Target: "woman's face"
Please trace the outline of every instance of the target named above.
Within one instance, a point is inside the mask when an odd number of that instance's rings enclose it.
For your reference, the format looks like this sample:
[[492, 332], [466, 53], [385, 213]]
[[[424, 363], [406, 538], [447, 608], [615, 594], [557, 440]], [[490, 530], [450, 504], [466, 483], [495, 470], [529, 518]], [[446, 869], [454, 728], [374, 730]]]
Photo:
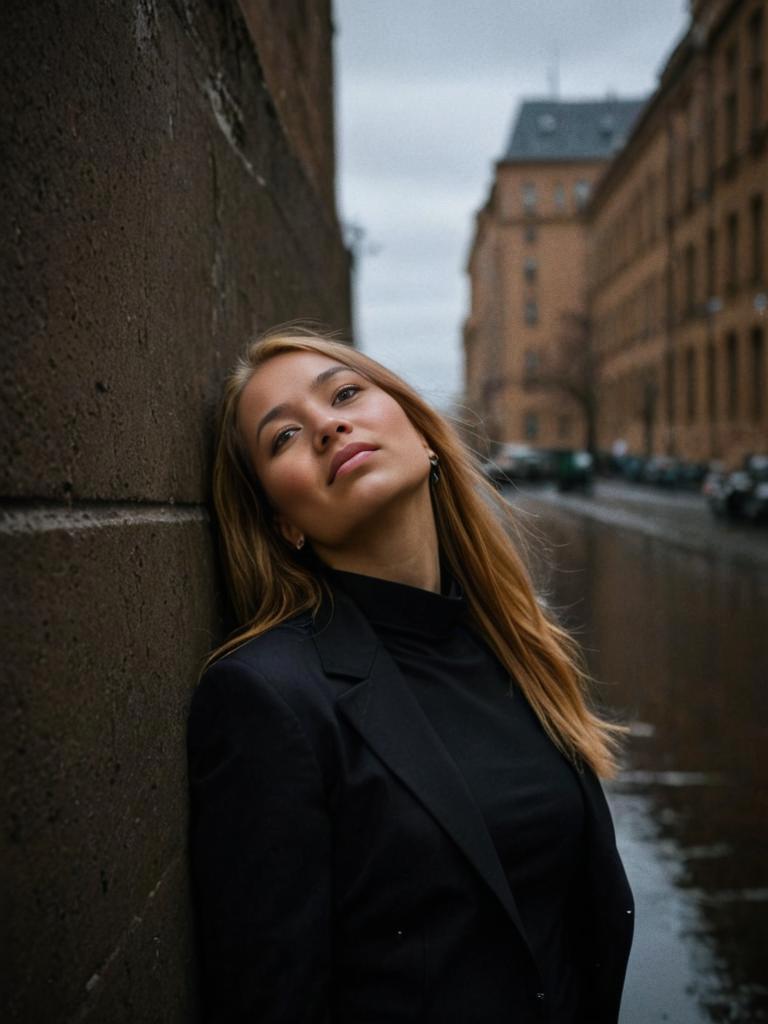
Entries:
[[257, 475], [274, 509], [280, 529], [292, 545], [302, 535], [324, 547], [338, 547], [359, 537], [385, 511], [405, 510], [415, 495], [428, 498], [428, 446], [395, 399], [360, 374], [326, 356], [311, 352], [291, 352], [276, 356], [259, 368], [246, 386], [240, 398], [237, 415], [238, 425]]

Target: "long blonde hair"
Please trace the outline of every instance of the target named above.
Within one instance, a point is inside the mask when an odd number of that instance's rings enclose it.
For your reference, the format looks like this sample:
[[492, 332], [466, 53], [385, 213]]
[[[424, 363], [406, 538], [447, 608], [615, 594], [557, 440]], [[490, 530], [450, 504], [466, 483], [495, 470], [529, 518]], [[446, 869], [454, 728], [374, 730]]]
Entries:
[[237, 424], [237, 404], [246, 385], [262, 364], [281, 354], [305, 351], [320, 354], [350, 367], [394, 398], [440, 458], [441, 477], [433, 496], [440, 550], [463, 588], [473, 623], [525, 694], [548, 735], [562, 752], [577, 763], [582, 758], [602, 777], [614, 775], [617, 735], [625, 729], [602, 718], [587, 705], [588, 678], [577, 643], [545, 610], [537, 598], [526, 567], [505, 527], [516, 525], [513, 511], [486, 481], [456, 431], [403, 380], [366, 355], [316, 330], [292, 326], [272, 330], [249, 345], [226, 380], [220, 413], [213, 476], [213, 499], [219, 526], [223, 559], [237, 621], [243, 625], [210, 656], [206, 664], [301, 612], [317, 612], [323, 596], [323, 584], [279, 534], [268, 501], [253, 470]]

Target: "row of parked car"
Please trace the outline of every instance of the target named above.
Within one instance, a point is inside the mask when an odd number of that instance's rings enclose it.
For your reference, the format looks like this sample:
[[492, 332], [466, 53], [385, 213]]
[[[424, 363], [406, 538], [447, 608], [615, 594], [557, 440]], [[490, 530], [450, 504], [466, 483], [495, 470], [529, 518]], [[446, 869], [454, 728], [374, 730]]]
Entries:
[[594, 472], [594, 461], [590, 452], [570, 449], [542, 449], [522, 444], [502, 444], [493, 457], [485, 462], [483, 468], [486, 476], [497, 486], [516, 481], [534, 482], [554, 480], [562, 491], [577, 488], [590, 489]]
[[688, 462], [667, 456], [644, 457], [629, 454], [617, 457], [609, 454], [599, 455], [596, 461], [589, 452], [570, 449], [541, 449], [523, 444], [503, 444], [484, 465], [485, 475], [498, 486], [517, 481], [529, 482], [554, 481], [562, 491], [578, 488], [589, 491], [595, 474], [618, 477], [634, 483], [642, 483], [670, 489], [684, 489], [703, 493], [713, 514], [723, 518], [742, 519], [754, 522], [768, 522], [768, 454], [749, 454], [738, 469], [729, 471], [719, 462]]
[[705, 479], [711, 468], [710, 464], [705, 462], [688, 462], [668, 456], [654, 456], [649, 458], [633, 455], [627, 455], [619, 457], [608, 455], [604, 459], [603, 467], [609, 474], [617, 475], [631, 482], [647, 483], [670, 489], [700, 490]]
[[731, 472], [726, 472], [721, 468], [714, 468], [707, 474], [702, 487], [712, 513], [719, 517], [745, 520], [755, 522], [768, 522], [768, 454], [753, 454], [746, 456], [741, 467]]
[[626, 456], [616, 461], [618, 470], [625, 479], [654, 484], [664, 487], [694, 490], [703, 493], [713, 514], [721, 518], [741, 519], [754, 522], [768, 521], [768, 454], [748, 454], [738, 469], [728, 470], [720, 461], [691, 463], [665, 456], [658, 456], [647, 460], [634, 456]]

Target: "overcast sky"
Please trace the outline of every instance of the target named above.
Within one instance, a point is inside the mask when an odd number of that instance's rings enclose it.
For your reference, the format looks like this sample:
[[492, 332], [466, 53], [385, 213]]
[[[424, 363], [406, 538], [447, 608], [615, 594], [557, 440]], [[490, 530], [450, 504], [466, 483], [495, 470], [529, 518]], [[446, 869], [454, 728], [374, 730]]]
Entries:
[[475, 213], [487, 197], [494, 161], [502, 155], [520, 99], [551, 95], [558, 82], [560, 98], [641, 97], [652, 93], [662, 64], [688, 23], [686, 0], [461, 0], [334, 0], [339, 209], [342, 219], [366, 229], [356, 277], [357, 340], [362, 349], [399, 372], [442, 409], [462, 390], [461, 326], [469, 306], [465, 269]]

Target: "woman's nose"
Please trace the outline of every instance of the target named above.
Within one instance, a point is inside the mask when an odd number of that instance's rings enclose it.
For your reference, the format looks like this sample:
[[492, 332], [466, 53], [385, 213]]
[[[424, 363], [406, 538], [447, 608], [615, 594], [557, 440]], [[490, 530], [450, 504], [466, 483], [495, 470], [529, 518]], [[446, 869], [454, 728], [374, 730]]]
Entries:
[[335, 420], [325, 423], [318, 434], [320, 446], [324, 448], [329, 442], [334, 433], [348, 433], [351, 429], [349, 425], [346, 421]]

